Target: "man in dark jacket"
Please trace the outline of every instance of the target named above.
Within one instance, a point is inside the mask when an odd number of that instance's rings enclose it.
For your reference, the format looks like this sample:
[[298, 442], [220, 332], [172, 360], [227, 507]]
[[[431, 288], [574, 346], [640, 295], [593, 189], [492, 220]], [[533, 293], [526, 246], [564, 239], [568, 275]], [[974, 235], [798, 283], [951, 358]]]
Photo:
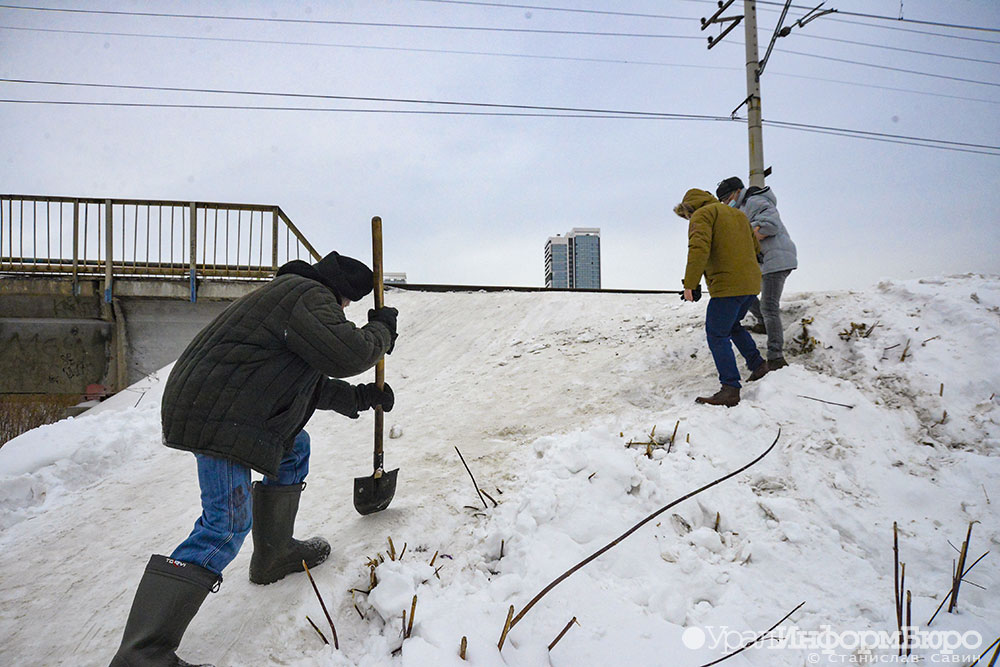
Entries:
[[[355, 419], [360, 411], [379, 406], [389, 412], [395, 399], [388, 384], [381, 390], [373, 383], [354, 386], [338, 378], [354, 376], [374, 366], [394, 346], [397, 310], [388, 307], [369, 311], [367, 324], [359, 329], [343, 315], [348, 303], [364, 298], [373, 288], [373, 273], [363, 262], [332, 252], [314, 265], [298, 260], [283, 265], [270, 283], [233, 303], [195, 337], [175, 363], [165, 386], [161, 409], [164, 445], [192, 452], [196, 455], [203, 511], [189, 537], [168, 557], [153, 555], [140, 582], [113, 667], [186, 664], [174, 654], [186, 628], [209, 592], [218, 589], [224, 569], [236, 556], [251, 527], [254, 546], [250, 567], [250, 581], [267, 585], [303, 568], [303, 560], [310, 568], [324, 561], [330, 553], [330, 544], [319, 536], [303, 542], [292, 538], [294, 522], [309, 466], [310, 440], [303, 428], [316, 409], [335, 411]], [[265, 481], [250, 483], [251, 469], [265, 475]]]
[[732, 347], [734, 343], [751, 371], [749, 381], [757, 380], [767, 372], [767, 366], [750, 335], [739, 323], [760, 289], [761, 273], [756, 261], [759, 244], [752, 232], [745, 215], [722, 204], [705, 190], [691, 189], [686, 192], [682, 202], [674, 208], [676, 214], [689, 221], [687, 264], [683, 280], [685, 300], [694, 301], [693, 292], [704, 274], [711, 298], [706, 309], [706, 329], [707, 341], [717, 369], [721, 385], [720, 391], [711, 396], [696, 398], [698, 403], [731, 407], [740, 402], [740, 377]]
[[780, 300], [786, 279], [797, 266], [797, 250], [776, 208], [776, 196], [770, 188], [753, 186], [746, 188], [741, 180], [736, 176], [725, 179], [718, 184], [716, 194], [720, 201], [742, 211], [748, 218], [761, 247], [759, 258], [761, 266], [762, 282], [760, 298], [753, 300], [749, 310], [758, 321], [751, 331], [767, 334], [767, 358], [769, 370], [776, 370], [788, 365], [783, 356], [783, 327], [780, 311]]

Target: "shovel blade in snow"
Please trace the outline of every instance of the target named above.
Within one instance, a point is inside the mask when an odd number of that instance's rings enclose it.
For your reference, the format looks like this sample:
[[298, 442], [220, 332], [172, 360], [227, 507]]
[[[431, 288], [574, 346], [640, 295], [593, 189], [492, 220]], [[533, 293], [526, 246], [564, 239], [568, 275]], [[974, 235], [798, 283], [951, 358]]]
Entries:
[[398, 469], [385, 471], [380, 474], [376, 473], [371, 476], [354, 478], [354, 506], [361, 515], [366, 515], [384, 510], [388, 507], [393, 498], [396, 487]]

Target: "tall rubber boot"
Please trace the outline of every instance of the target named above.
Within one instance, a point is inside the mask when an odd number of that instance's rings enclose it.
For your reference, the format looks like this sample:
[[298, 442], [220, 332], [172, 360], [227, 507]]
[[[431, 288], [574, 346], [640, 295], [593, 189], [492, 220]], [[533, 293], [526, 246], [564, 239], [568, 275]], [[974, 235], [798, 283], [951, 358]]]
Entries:
[[109, 667], [194, 667], [178, 658], [175, 652], [190, 622], [209, 593], [218, 589], [222, 577], [200, 566], [175, 560], [159, 555], [152, 555], [138, 586], [120, 646]]
[[330, 545], [324, 538], [316, 537], [303, 541], [293, 539], [294, 524], [302, 491], [305, 487], [305, 483], [284, 486], [268, 485], [255, 481], [252, 486], [252, 537], [254, 547], [250, 563], [249, 578], [252, 583], [263, 585], [275, 582], [294, 572], [303, 571], [302, 560], [310, 569], [326, 560], [330, 552]]

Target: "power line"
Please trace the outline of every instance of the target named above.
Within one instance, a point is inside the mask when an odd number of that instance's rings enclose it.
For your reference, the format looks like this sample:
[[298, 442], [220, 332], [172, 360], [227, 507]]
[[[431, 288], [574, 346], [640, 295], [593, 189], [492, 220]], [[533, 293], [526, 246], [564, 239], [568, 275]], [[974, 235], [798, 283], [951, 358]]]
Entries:
[[1000, 61], [994, 60], [983, 59], [933, 52], [897, 47], [881, 44], [874, 44], [860, 41], [829, 37], [804, 33], [796, 33], [799, 37], [850, 44], [895, 51], [971, 62], [1000, 65]]
[[522, 9], [557, 12], [628, 17], [676, 20], [687, 20], [695, 21], [699, 19], [691, 17], [618, 11], [557, 7], [519, 4], [508, 4], [496, 2], [488, 2], [468, 0], [413, 0], [420, 2], [430, 2], [444, 4], [475, 6], [515, 9]]
[[943, 79], [988, 86], [1000, 87], [1000, 83], [932, 73], [909, 69], [863, 62], [859, 61], [797, 51], [782, 49], [782, 53], [790, 54], [868, 67], [911, 74], [920, 76]]
[[[83, 30], [48, 28], [0, 25], [0, 29], [31, 32], [40, 32], [104, 36], [113, 36], [160, 39], [182, 39], [187, 40], [301, 46], [309, 46], [388, 50], [471, 55], [487, 55], [581, 61], [588, 62], [603, 62], [625, 64], [657, 64], [672, 65], [680, 67], [719, 68], [715, 67], [641, 61], [626, 59], [612, 59], [516, 54], [462, 50], [436, 49], [409, 47], [386, 47], [306, 41], [242, 38], [234, 38], [111, 31]], [[1000, 65], [1000, 61], [973, 58], [890, 46], [859, 41], [804, 34], [800, 37], [830, 41], [965, 61]], [[435, 0], [416, 0], [420, 1], [437, 1]]]
[[8, 83], [106, 89], [151, 91], [156, 92], [174, 92], [272, 97], [360, 102], [371, 102], [488, 108], [511, 110], [543, 111], [600, 114], [661, 118], [708, 119], [729, 118], [724, 116], [681, 114], [659, 112], [570, 107], [472, 102], [448, 100], [434, 100], [409, 98], [375, 97], [245, 90], [115, 84], [25, 79], [0, 78], [0, 83]]
[[[197, 19], [208, 20], [327, 25], [344, 25], [368, 27], [482, 31], [518, 33], [555, 34], [615, 37], [689, 39], [701, 39], [697, 36], [587, 31], [568, 31], [480, 26], [464, 26], [370, 22], [272, 17], [229, 16], [206, 14], [182, 14], [158, 12], [141, 12], [48, 7], [35, 7], [18, 5], [0, 4], [0, 9], [10, 9], [28, 11], [139, 17]], [[830, 20], [872, 27], [897, 30], [941, 37], [998, 44], [998, 41], [932, 32], [914, 30], [897, 26], [884, 26], [844, 19], [831, 18]], [[558, 8], [559, 11], [574, 11], [567, 8]], [[668, 18], [653, 15], [652, 18]]]
[[402, 47], [305, 41], [259, 39], [251, 38], [234, 38], [125, 32], [80, 30], [10, 26], [0, 25], [0, 30], [87, 35], [163, 39], [172, 39], [232, 43], [297, 46], [303, 46], [425, 53], [452, 55], [469, 55], [569, 61], [616, 64], [653, 65], [700, 69], [731, 70], [742, 69], [732, 67], [607, 58], [563, 56], [539, 54], [525, 54], [453, 49], [442, 49], [411, 47]]
[[[313, 111], [320, 112], [492, 116], [556, 117], [707, 121], [719, 122], [732, 121], [745, 122], [745, 119], [726, 116], [536, 105], [508, 104], [405, 98], [373, 97], [196, 88], [169, 87], [11, 79], [0, 79], [0, 82], [92, 88], [278, 97], [287, 98], [408, 104], [432, 106], [463, 107], [463, 110], [360, 108], [305, 107], [171, 103], [103, 102], [57, 100], [34, 100], [0, 99], [0, 103], [149, 108], [171, 108], [276, 111]], [[764, 122], [775, 127], [880, 141], [960, 151], [1000, 155], [1000, 146], [989, 145], [809, 124], [777, 120]], [[468, 107], [492, 111], [466, 111]]]
[[143, 108], [219, 110], [272, 111], [322, 112], [377, 114], [462, 116], [561, 118], [618, 119], [653, 120], [682, 120], [730, 122], [734, 119], [727, 116], [706, 116], [702, 115], [624, 112], [556, 112], [504, 111], [458, 111], [422, 109], [350, 108], [275, 106], [222, 104], [106, 102], [67, 100], [0, 99], [0, 103], [44, 105]]
[[[823, 21], [829, 21], [886, 30], [890, 30], [958, 40], [994, 44], [1000, 44], [1000, 41], [981, 38], [920, 30], [898, 26], [884, 25], [827, 16]], [[693, 2], [701, 4], [716, 4], [711, 0], [679, 0], [677, 1]], [[777, 12], [781, 10], [764, 7], [759, 11]], [[896, 22], [898, 20], [891, 17], [887, 17]], [[813, 9], [810, 7], [804, 9]]]
[[[415, 109], [343, 108], [196, 104], [107, 102], [51, 100], [0, 99], [0, 103], [44, 105], [137, 108], [192, 109], [203, 110], [283, 111], [445, 116], [559, 118], [642, 120], [675, 120], [727, 122], [745, 122], [746, 118], [733, 118], [726, 116], [710, 116], [687, 114], [660, 114], [638, 115], [627, 111], [626, 115], [554, 112], [482, 111], [459, 111]], [[780, 128], [822, 134], [966, 153], [1000, 156], [1000, 146], [979, 145], [973, 144], [951, 145], [956, 142], [943, 142], [934, 139], [893, 135], [880, 135], [861, 131], [764, 120], [764, 124]]]
[[[983, 26], [965, 25], [897, 17], [839, 10], [838, 8], [837, 13], [842, 15], [904, 23], [911, 23], [929, 26], [968, 30], [1000, 33], [1000, 28], [996, 28]], [[757, 0], [760, 4], [769, 5], [775, 5], [783, 7], [785, 3], [772, 0]], [[812, 10], [811, 6], [802, 6], [790, 5], [793, 9]]]
[[[149, 33], [80, 30], [7, 26], [0, 25], [0, 30], [103, 36], [161, 39], [173, 39], [216, 42], [295, 46], [304, 46], [440, 54], [535, 59], [561, 61], [650, 66], [737, 71], [743, 71], [743, 68], [642, 60], [512, 53], [469, 50], [405, 47], [302, 41], [157, 34]], [[827, 82], [899, 92], [1000, 105], [1000, 101], [965, 96], [870, 84], [860, 82], [785, 73], [773, 70], [772, 75]], [[867, 63], [857, 63], [874, 66]]]
[[544, 34], [584, 36], [700, 40], [703, 38], [695, 35], [676, 35], [603, 31], [508, 28], [489, 26], [473, 26], [379, 22], [374, 22], [266, 17], [230, 16], [199, 14], [175, 14], [155, 12], [131, 12], [111, 10], [99, 10], [20, 6], [0, 4], [0, 9], [7, 9], [69, 13], [141, 17], [239, 21], [326, 25], [393, 28], [445, 30], [511, 33]]

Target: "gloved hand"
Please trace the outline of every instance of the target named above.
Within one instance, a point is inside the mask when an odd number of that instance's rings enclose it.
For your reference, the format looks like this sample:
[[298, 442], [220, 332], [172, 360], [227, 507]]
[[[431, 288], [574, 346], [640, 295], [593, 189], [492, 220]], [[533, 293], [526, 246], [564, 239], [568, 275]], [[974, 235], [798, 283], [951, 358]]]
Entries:
[[398, 310], [391, 307], [383, 307], [378, 309], [370, 309], [368, 315], [369, 322], [377, 321], [383, 323], [389, 328], [391, 337], [390, 344], [386, 354], [391, 354], [394, 348], [395, 342], [398, 337], [396, 331]]
[[358, 411], [365, 411], [376, 407], [380, 405], [385, 413], [391, 411], [394, 405], [394, 395], [393, 391], [388, 383], [384, 383], [382, 391], [378, 388], [376, 383], [370, 383], [366, 384], [360, 384], [355, 387], [357, 394]]
[[[692, 291], [693, 302], [699, 301], [702, 295], [700, 282]], [[680, 300], [684, 301], [685, 299], [683, 291], [680, 296]]]

